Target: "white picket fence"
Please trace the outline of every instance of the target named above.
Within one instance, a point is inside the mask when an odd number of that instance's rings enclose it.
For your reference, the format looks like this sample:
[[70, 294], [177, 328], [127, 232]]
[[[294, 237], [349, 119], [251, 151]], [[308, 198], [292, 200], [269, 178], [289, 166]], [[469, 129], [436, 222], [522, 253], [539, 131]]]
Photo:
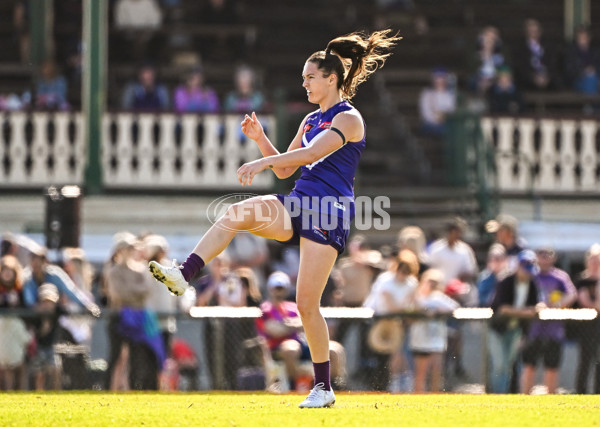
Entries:
[[[103, 187], [109, 189], [149, 189], [217, 189], [237, 188], [239, 184], [235, 172], [243, 162], [259, 158], [260, 153], [254, 142], [246, 138], [240, 131], [241, 116], [235, 115], [198, 115], [106, 113], [103, 119], [102, 159]], [[82, 113], [30, 113], [17, 112], [0, 115], [0, 188], [42, 188], [51, 184], [83, 184], [86, 159], [86, 145]], [[273, 174], [267, 171], [254, 178], [252, 189], [270, 189], [273, 184]], [[276, 141], [276, 122], [273, 116], [264, 115], [261, 120], [272, 141]]]
[[486, 117], [481, 120], [481, 127], [485, 140], [494, 146], [497, 175], [497, 184], [500, 191], [520, 193], [527, 193], [532, 191], [551, 194], [600, 193], [600, 121], [587, 119], [582, 120], [541, 118], [542, 119], [505, 117], [496, 118]]

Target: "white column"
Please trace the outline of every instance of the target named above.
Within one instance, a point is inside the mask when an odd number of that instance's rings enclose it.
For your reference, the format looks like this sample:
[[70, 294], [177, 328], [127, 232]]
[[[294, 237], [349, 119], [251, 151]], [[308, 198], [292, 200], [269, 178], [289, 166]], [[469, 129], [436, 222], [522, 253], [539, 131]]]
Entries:
[[596, 169], [598, 166], [598, 159], [596, 149], [596, 135], [598, 131], [598, 122], [590, 120], [585, 120], [580, 123], [580, 128], [582, 136], [582, 143], [580, 156], [581, 162], [581, 190], [586, 191], [596, 191], [600, 190], [600, 184], [596, 177]]
[[181, 155], [181, 168], [180, 185], [184, 187], [193, 187], [198, 184], [202, 177], [202, 175], [196, 172], [196, 163], [199, 156], [199, 152], [196, 140], [196, 127], [200, 121], [198, 116], [187, 114], [182, 116], [181, 120], [182, 132]]
[[540, 190], [556, 190], [556, 181], [554, 169], [556, 165], [555, 134], [556, 128], [556, 121], [549, 119], [544, 119], [540, 121], [541, 142], [540, 153], [540, 172], [536, 180], [535, 187]]
[[176, 116], [172, 114], [162, 114], [159, 119], [160, 131], [160, 136], [158, 152], [160, 164], [157, 179], [157, 184], [163, 186], [176, 187], [179, 183], [180, 175], [176, 175], [175, 162], [177, 155], [175, 139]]
[[514, 126], [514, 119], [510, 118], [502, 118], [497, 120], [497, 126], [496, 130], [498, 135], [497, 157], [498, 185], [501, 190], [515, 190], [519, 188], [515, 185], [515, 180], [513, 176], [513, 165], [516, 161], [515, 154], [512, 149]]
[[74, 175], [71, 170], [69, 165], [69, 161], [71, 153], [71, 149], [68, 136], [68, 129], [70, 118], [68, 113], [61, 112], [54, 115], [55, 137], [53, 155], [54, 153], [54, 183], [63, 184], [74, 183]]
[[560, 122], [561, 128], [561, 146], [558, 155], [558, 160], [560, 167], [560, 175], [557, 188], [562, 191], [573, 191], [576, 189], [575, 168], [576, 160], [575, 139], [576, 125], [574, 120], [563, 120]]
[[217, 165], [221, 155], [221, 151], [219, 143], [219, 131], [222, 124], [219, 116], [215, 115], [206, 115], [203, 120], [204, 128], [204, 138], [202, 144], [202, 149], [201, 156], [203, 160], [203, 167], [202, 180], [198, 184], [203, 187], [222, 185], [222, 172], [219, 172]]
[[133, 153], [131, 137], [131, 129], [133, 121], [133, 115], [129, 113], [122, 113], [117, 116], [116, 123], [117, 127], [116, 158], [117, 162], [116, 169], [112, 175], [113, 181], [111, 182], [106, 181], [105, 184], [118, 186], [121, 185], [133, 183], [133, 176], [131, 162]]
[[17, 112], [19, 113], [11, 113], [10, 118], [12, 132], [11, 133], [12, 137], [9, 144], [8, 154], [10, 159], [10, 171], [7, 177], [7, 183], [14, 185], [23, 185], [29, 182], [29, 178], [26, 173], [25, 166], [25, 162], [27, 154], [27, 148], [25, 142], [25, 127], [27, 120], [25, 113]]
[[53, 173], [51, 174], [47, 165], [48, 155], [50, 151], [48, 142], [47, 127], [49, 117], [47, 113], [34, 113], [32, 117], [34, 133], [31, 150], [32, 160], [32, 165], [31, 172], [29, 176], [29, 183], [34, 184], [48, 185], [55, 183], [55, 178]]
[[531, 186], [533, 185], [532, 168], [533, 165], [536, 161], [533, 139], [535, 128], [535, 121], [532, 119], [520, 119], [518, 122], [518, 127], [520, 136], [519, 153], [518, 159], [519, 165], [518, 188], [527, 191], [531, 190]]
[[138, 167], [137, 172], [134, 176], [134, 180], [131, 184], [147, 187], [157, 186], [158, 184], [153, 166], [154, 151], [153, 138], [153, 128], [155, 121], [155, 116], [152, 114], [140, 114], [138, 117], [138, 133], [137, 152], [132, 155], [137, 158]]

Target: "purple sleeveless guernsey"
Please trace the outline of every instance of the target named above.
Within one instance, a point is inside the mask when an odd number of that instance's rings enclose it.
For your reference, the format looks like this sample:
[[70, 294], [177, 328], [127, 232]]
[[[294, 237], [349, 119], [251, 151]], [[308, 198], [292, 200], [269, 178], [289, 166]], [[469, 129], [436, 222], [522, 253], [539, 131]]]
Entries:
[[[339, 202], [328, 204], [327, 213], [352, 219], [354, 218], [354, 197], [353, 184], [360, 157], [366, 145], [366, 132], [362, 140], [358, 142], [348, 142], [336, 150], [311, 164], [301, 167], [301, 174], [289, 196], [308, 197], [321, 199], [325, 197], [333, 197]], [[324, 112], [319, 109], [309, 115], [305, 123], [302, 138], [302, 147], [308, 147], [320, 133], [330, 128], [333, 119], [338, 113], [355, 109], [348, 101], [342, 101]], [[302, 209], [315, 210], [323, 210], [323, 203], [316, 209], [311, 203], [309, 207], [302, 202]], [[350, 212], [346, 212], [346, 206], [350, 206]]]

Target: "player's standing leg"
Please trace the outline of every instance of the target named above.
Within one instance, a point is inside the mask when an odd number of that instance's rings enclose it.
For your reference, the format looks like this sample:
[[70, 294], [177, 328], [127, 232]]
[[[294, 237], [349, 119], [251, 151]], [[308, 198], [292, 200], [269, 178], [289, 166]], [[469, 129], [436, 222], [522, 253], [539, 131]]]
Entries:
[[322, 294], [338, 254], [337, 250], [331, 246], [318, 243], [301, 237], [300, 242], [300, 262], [297, 283], [296, 301], [310, 350], [314, 368], [315, 378], [315, 386], [306, 399], [300, 404], [300, 408], [326, 407], [331, 406], [335, 401], [335, 396], [331, 388], [329, 350], [329, 337], [327, 325], [320, 311], [320, 303]]

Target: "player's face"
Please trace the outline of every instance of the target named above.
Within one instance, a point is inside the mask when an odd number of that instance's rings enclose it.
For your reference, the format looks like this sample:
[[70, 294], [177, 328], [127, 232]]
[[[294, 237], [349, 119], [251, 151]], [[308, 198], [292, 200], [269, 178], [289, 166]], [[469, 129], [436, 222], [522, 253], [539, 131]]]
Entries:
[[335, 78], [333, 74], [325, 78], [323, 71], [318, 68], [316, 63], [312, 62], [306, 62], [302, 74], [303, 83], [302, 86], [306, 89], [309, 102], [317, 104], [324, 100], [329, 93], [335, 86]]

